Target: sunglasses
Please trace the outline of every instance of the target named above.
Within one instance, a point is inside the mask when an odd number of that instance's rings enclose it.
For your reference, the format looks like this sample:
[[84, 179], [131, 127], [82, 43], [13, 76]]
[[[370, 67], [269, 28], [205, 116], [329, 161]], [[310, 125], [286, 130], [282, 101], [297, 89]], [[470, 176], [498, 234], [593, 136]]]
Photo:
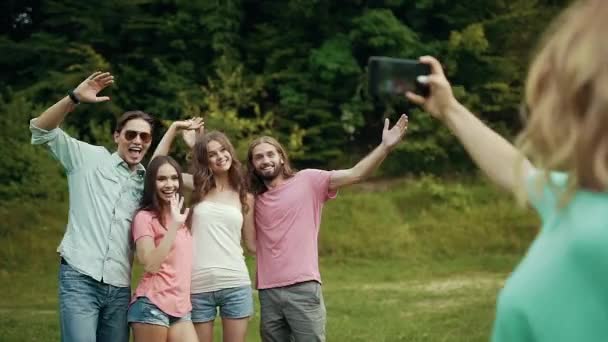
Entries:
[[126, 140], [130, 141], [134, 140], [137, 136], [139, 136], [142, 142], [145, 143], [149, 143], [152, 139], [152, 137], [150, 133], [144, 132], [140, 132], [131, 130], [127, 130], [124, 135], [126, 139]]

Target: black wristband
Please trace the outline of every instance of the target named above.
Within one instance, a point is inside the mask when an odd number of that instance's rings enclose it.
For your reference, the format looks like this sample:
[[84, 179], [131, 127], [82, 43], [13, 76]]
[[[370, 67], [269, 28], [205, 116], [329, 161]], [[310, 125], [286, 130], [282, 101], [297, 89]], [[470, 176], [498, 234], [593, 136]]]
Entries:
[[68, 95], [72, 102], [77, 105], [78, 103], [79, 105], [80, 101], [76, 95], [75, 95], [73, 90], [69, 90], [68, 93]]

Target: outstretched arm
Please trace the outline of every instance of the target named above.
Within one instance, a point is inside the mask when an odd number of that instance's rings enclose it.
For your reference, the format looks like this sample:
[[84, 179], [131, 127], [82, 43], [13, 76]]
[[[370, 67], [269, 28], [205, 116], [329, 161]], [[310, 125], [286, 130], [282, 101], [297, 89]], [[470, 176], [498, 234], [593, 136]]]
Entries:
[[[110, 85], [114, 83], [114, 77], [108, 72], [103, 73], [98, 71], [94, 73], [82, 82], [74, 89], [73, 93], [80, 103], [96, 103], [111, 100], [106, 96], [98, 97], [97, 94]], [[39, 116], [34, 120], [36, 127], [45, 130], [51, 130], [59, 126], [67, 114], [75, 109], [76, 103], [68, 96], [66, 96], [47, 109]]]
[[67, 96], [62, 99], [44, 111], [39, 117], [35, 118], [30, 121], [30, 130], [32, 134], [32, 138], [31, 143], [35, 145], [45, 144], [49, 150], [68, 172], [72, 172], [81, 166], [91, 160], [96, 160], [101, 152], [100, 147], [91, 145], [73, 138], [59, 128], [58, 127], [64, 119], [66, 114], [74, 109], [77, 102], [94, 103], [98, 102], [109, 101], [109, 97], [97, 97], [98, 93], [114, 82], [113, 77], [110, 73], [95, 72], [77, 86], [73, 93], [75, 100]]
[[[430, 65], [432, 73], [428, 77], [422, 76], [420, 81], [429, 85], [431, 89], [430, 96], [426, 98], [409, 92], [406, 95], [409, 100], [421, 106], [433, 116], [443, 122], [460, 141], [475, 162], [491, 180], [500, 186], [513, 192], [521, 183], [521, 178], [529, 174], [534, 168], [528, 159], [524, 158], [521, 153], [510, 143], [483, 123], [474, 115], [454, 98], [451, 87], [439, 62], [434, 57], [427, 56], [419, 58], [421, 62]], [[516, 166], [519, 160], [523, 160], [520, 170], [516, 170]]]
[[381, 144], [377, 147], [368, 155], [360, 161], [352, 168], [344, 170], [333, 171], [330, 179], [329, 190], [335, 190], [344, 186], [360, 182], [366, 178], [374, 172], [386, 157], [391, 150], [401, 141], [407, 129], [408, 119], [404, 113], [394, 126], [389, 131], [389, 120], [385, 118], [385, 122], [383, 131]]

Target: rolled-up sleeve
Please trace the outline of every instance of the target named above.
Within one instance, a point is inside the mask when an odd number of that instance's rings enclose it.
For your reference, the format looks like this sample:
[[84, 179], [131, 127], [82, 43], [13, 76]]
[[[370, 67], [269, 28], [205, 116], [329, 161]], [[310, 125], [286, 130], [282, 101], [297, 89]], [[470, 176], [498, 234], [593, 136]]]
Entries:
[[102, 152], [103, 147], [91, 145], [78, 140], [71, 137], [60, 128], [55, 128], [51, 130], [47, 130], [37, 127], [35, 123], [35, 119], [31, 119], [29, 128], [32, 134], [31, 141], [32, 145], [45, 145], [51, 153], [62, 165], [68, 172], [73, 171], [82, 165], [88, 160], [94, 160], [95, 156]]
[[34, 145], [46, 144], [56, 139], [58, 134], [61, 130], [60, 128], [56, 128], [52, 130], [47, 130], [40, 128], [35, 125], [35, 119], [31, 119], [29, 128], [32, 134], [31, 143]]

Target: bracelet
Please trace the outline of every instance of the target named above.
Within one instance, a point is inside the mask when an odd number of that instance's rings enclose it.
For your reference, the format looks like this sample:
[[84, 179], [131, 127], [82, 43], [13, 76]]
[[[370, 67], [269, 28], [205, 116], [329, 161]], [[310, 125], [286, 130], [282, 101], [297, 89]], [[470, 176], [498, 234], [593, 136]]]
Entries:
[[73, 90], [69, 90], [68, 93], [67, 93], [72, 102], [77, 105], [78, 103], [79, 105], [80, 101], [76, 95], [75, 95]]

